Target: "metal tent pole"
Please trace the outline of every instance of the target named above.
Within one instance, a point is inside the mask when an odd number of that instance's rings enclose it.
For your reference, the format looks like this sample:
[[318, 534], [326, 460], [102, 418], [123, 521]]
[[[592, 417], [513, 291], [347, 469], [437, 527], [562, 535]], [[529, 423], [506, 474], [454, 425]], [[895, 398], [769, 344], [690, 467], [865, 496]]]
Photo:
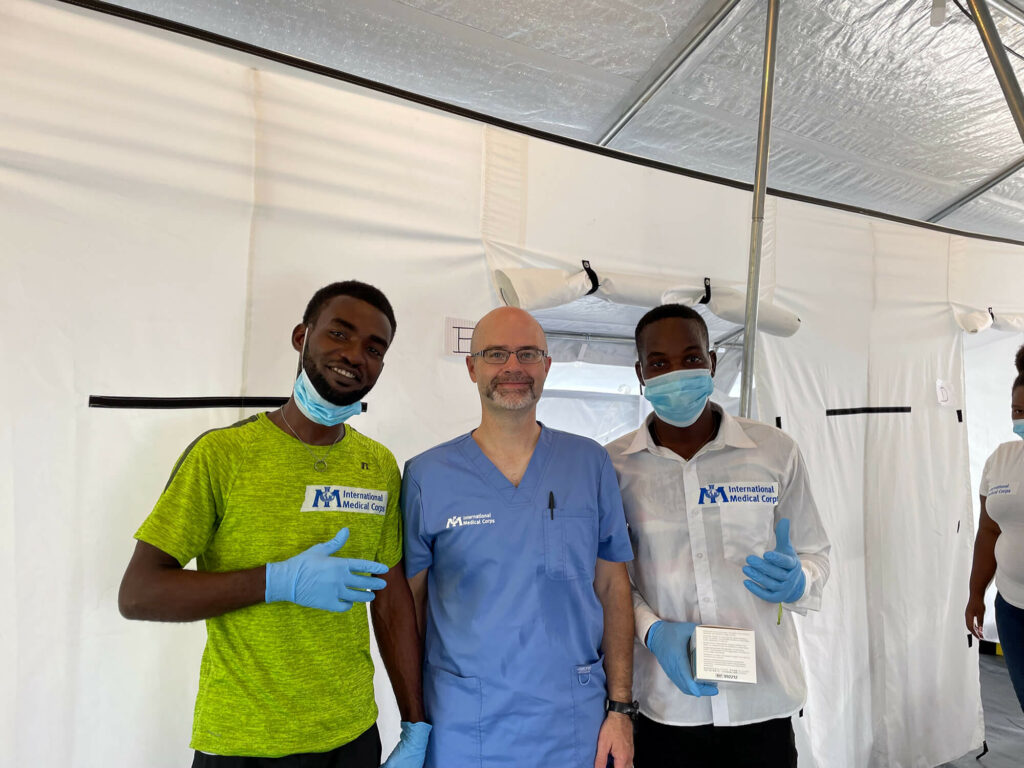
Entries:
[[985, 0], [967, 0], [983, 43], [1021, 138], [1024, 142], [1024, 98], [992, 17]]
[[768, 160], [769, 154], [779, 8], [779, 0], [769, 0], [765, 38], [763, 75], [758, 132], [749, 261], [746, 295], [744, 341], [741, 380], [740, 416], [749, 418], [752, 410], [753, 366], [755, 349], [759, 286]]

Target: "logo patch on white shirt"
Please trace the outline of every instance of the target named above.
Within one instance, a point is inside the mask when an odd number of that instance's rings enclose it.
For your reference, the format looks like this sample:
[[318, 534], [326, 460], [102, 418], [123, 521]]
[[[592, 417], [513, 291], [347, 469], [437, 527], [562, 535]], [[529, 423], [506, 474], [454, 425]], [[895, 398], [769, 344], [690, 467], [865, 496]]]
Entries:
[[760, 505], [767, 504], [774, 505], [778, 503], [779, 489], [779, 483], [747, 482], [734, 482], [725, 484], [710, 483], [701, 487], [698, 503], [702, 505], [710, 505], [727, 503], [734, 504], [755, 504]]
[[987, 496], [1010, 495], [1016, 493], [1016, 483], [1002, 483], [990, 487]]
[[388, 492], [381, 490], [329, 485], [307, 485], [302, 512], [330, 511], [342, 511], [380, 515], [386, 515]]

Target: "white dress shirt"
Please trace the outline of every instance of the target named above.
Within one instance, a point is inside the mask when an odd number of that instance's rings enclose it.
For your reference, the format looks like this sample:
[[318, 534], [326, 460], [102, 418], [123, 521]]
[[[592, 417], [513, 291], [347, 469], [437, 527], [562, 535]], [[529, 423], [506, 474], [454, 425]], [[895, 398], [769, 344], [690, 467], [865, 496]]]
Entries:
[[[820, 609], [822, 590], [828, 577], [830, 545], [811, 492], [803, 459], [794, 441], [778, 429], [751, 420], [734, 418], [711, 404], [722, 419], [717, 435], [689, 461], [653, 441], [649, 429], [653, 413], [641, 428], [607, 445], [618, 477], [635, 557], [629, 565], [636, 620], [634, 689], [645, 717], [670, 725], [740, 725], [793, 715], [804, 705], [806, 687], [792, 614]], [[644, 642], [649, 627], [659, 620], [748, 628], [755, 631], [757, 684], [718, 683], [719, 695], [699, 698], [685, 694], [672, 683]], [[775, 548], [775, 524], [782, 518], [789, 518], [791, 541], [800, 558], [806, 578], [805, 594], [796, 602], [786, 604], [782, 622], [778, 624], [778, 604], [764, 601], [745, 589], [742, 568], [748, 555], [761, 555]]]

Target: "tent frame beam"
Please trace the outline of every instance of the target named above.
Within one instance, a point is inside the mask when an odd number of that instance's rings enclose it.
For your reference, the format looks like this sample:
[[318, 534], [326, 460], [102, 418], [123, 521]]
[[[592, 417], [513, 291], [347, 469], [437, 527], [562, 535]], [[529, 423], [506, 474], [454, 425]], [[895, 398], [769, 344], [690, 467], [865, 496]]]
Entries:
[[928, 223], [937, 223], [965, 205], [1014, 175], [1024, 168], [1024, 156], [1013, 163], [982, 182], [976, 187], [955, 200], [927, 219]]
[[678, 70], [704, 42], [708, 37], [725, 19], [741, 0], [724, 0], [716, 11], [695, 33], [684, 40], [676, 39], [670, 46], [678, 48], [670, 63], [653, 77], [628, 104], [618, 117], [596, 142], [598, 146], [606, 147], [639, 112], [667, 83]]
[[763, 79], [761, 94], [750, 240], [750, 251], [746, 295], [743, 355], [741, 370], [741, 396], [739, 413], [741, 417], [750, 418], [752, 410], [753, 364], [755, 352], [764, 215], [771, 128], [779, 9], [779, 0], [768, 0], [764, 53]]

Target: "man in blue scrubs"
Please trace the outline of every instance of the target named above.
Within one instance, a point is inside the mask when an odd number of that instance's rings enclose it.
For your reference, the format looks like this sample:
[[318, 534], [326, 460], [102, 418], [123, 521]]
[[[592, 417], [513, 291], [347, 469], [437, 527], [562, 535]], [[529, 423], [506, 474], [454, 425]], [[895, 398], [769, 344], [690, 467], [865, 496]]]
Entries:
[[467, 362], [470, 378], [478, 386], [482, 408], [480, 427], [409, 460], [404, 475], [402, 496], [407, 570], [425, 640], [424, 699], [428, 720], [433, 726], [424, 768], [595, 768], [632, 766], [632, 604], [625, 562], [632, 558], [617, 481], [607, 452], [589, 439], [550, 429], [536, 422], [536, 407], [550, 363], [542, 328], [526, 311], [505, 307], [490, 312], [476, 325]]

